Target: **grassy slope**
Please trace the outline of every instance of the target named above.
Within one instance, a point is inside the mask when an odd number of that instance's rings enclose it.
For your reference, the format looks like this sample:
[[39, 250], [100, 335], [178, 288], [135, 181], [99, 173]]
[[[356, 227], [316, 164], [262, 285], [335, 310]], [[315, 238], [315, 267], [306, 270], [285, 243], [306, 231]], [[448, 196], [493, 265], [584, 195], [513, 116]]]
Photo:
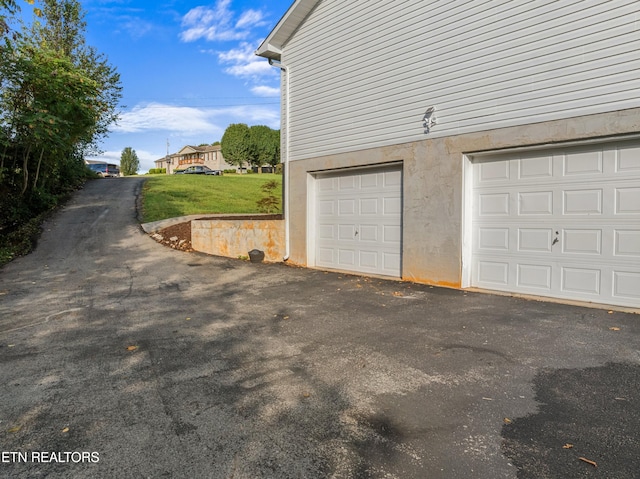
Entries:
[[280, 186], [273, 193], [277, 198], [281, 199], [281, 176], [272, 174], [249, 174], [243, 175], [208, 176], [200, 175], [154, 175], [148, 177], [143, 190], [143, 222], [150, 222], [173, 217], [195, 214], [220, 213], [260, 213], [257, 202], [267, 195], [261, 189], [262, 185], [270, 181], [276, 180]]

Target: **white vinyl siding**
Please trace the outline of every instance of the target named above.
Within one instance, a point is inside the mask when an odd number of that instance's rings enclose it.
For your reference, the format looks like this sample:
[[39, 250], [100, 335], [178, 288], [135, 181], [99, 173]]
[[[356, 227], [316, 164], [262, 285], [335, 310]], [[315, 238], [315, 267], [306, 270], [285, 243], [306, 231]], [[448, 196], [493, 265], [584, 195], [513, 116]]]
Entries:
[[[618, 110], [640, 106], [640, 69], [637, 64], [640, 47], [640, 3], [635, 0], [598, 1], [582, 0], [493, 1], [489, 2], [454, 0], [405, 0], [349, 1], [321, 0], [283, 49], [283, 61], [291, 70], [290, 101], [290, 159], [294, 160], [443, 136]], [[421, 118], [430, 105], [436, 105], [438, 123], [429, 136], [424, 135]]]

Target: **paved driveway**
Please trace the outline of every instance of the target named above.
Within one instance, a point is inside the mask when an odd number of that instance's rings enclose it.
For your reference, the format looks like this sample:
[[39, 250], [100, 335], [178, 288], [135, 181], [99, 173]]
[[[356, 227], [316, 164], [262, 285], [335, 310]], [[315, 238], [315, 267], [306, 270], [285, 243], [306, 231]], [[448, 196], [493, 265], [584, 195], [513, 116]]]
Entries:
[[257, 264], [166, 249], [143, 233], [136, 221], [135, 197], [141, 186], [141, 178], [92, 181], [49, 221], [36, 252], [0, 269], [0, 477], [371, 478], [637, 478], [640, 465], [640, 316], [636, 315], [309, 270], [281, 265]]

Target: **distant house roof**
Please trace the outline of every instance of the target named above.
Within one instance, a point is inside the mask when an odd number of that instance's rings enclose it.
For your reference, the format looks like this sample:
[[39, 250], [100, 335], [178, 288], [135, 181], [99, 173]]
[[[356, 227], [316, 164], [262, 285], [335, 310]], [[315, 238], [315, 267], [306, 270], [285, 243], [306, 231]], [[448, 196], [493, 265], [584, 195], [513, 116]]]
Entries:
[[296, 0], [290, 7], [275, 27], [259, 47], [255, 53], [260, 56], [276, 60], [280, 60], [283, 46], [302, 23], [320, 0]]
[[180, 150], [175, 154], [179, 155], [185, 154], [187, 153], [202, 152], [218, 151], [222, 149], [220, 145], [208, 145], [198, 146], [186, 145]]

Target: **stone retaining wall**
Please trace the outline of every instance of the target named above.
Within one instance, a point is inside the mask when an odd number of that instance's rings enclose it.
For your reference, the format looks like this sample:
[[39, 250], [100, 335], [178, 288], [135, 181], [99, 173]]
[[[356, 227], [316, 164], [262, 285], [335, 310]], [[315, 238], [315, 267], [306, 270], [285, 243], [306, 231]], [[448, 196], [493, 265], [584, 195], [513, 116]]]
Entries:
[[191, 220], [191, 240], [193, 250], [215, 255], [235, 258], [240, 257], [248, 257], [251, 250], [256, 249], [265, 252], [264, 262], [281, 262], [285, 254], [285, 230], [284, 221], [280, 215], [220, 215]]

